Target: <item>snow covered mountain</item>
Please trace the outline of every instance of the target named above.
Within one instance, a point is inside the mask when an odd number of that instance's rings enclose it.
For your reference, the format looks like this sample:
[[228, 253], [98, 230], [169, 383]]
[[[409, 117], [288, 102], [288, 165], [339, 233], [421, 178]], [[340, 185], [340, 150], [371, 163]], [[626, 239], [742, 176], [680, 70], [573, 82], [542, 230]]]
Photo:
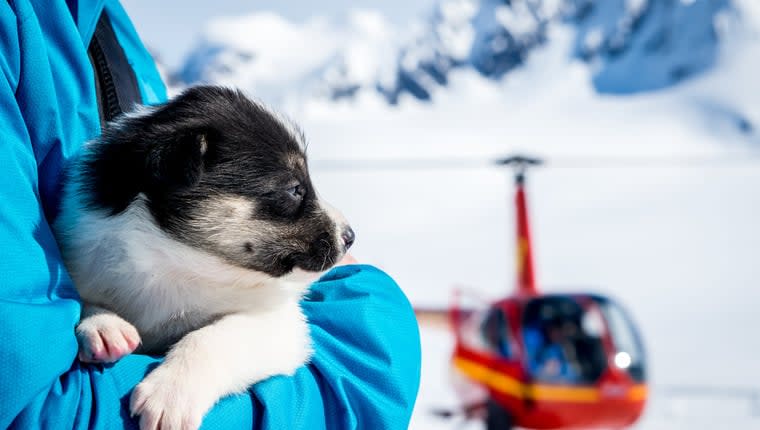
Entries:
[[569, 25], [575, 32], [573, 56], [593, 67], [593, 85], [600, 93], [632, 93], [666, 88], [708, 70], [714, 65], [725, 28], [730, 21], [740, 19], [737, 8], [728, 0], [441, 0], [426, 20], [406, 29], [395, 29], [379, 14], [365, 11], [353, 12], [342, 22], [336, 23], [324, 18], [313, 19], [300, 26], [273, 14], [264, 13], [213, 21], [176, 75], [185, 83], [206, 82], [230, 83], [245, 87], [265, 98], [283, 98], [293, 91], [338, 99], [354, 97], [359, 91], [378, 91], [389, 103], [396, 104], [403, 93], [422, 100], [429, 100], [438, 87], [445, 86], [452, 69], [472, 68], [485, 78], [499, 79], [523, 63], [534, 50], [551, 42], [550, 29], [556, 25]]

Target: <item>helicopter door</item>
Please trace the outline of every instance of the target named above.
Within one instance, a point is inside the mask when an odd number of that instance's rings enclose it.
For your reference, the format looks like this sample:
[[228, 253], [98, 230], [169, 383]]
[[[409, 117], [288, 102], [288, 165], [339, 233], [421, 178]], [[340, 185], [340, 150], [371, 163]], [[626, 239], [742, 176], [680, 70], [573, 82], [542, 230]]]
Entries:
[[516, 347], [512, 338], [510, 327], [506, 314], [502, 309], [495, 307], [472, 312], [461, 319], [460, 325], [456, 327], [460, 345], [469, 350], [490, 356], [496, 359], [508, 360], [514, 358]]
[[514, 347], [512, 343], [510, 332], [510, 328], [504, 311], [498, 308], [491, 308], [488, 312], [481, 326], [481, 333], [486, 345], [493, 355], [507, 359], [511, 359], [514, 355]]

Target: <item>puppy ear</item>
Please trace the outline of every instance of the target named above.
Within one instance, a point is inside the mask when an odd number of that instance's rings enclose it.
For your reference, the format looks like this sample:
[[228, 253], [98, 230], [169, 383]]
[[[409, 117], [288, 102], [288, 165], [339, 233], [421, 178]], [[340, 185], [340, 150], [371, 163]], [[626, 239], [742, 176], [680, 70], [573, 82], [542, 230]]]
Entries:
[[172, 135], [165, 140], [157, 142], [148, 153], [145, 161], [149, 185], [162, 190], [169, 190], [194, 186], [199, 182], [202, 176], [204, 167], [204, 157], [208, 149], [208, 133], [200, 130], [189, 130]]

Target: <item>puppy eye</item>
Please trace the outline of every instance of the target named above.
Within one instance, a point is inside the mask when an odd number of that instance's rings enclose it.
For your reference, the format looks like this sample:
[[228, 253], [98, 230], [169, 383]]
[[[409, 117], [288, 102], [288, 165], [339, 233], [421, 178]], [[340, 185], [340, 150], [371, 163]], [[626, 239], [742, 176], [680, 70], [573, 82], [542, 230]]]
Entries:
[[304, 194], [304, 190], [302, 186], [299, 184], [287, 189], [288, 193], [294, 198], [298, 199], [302, 198]]

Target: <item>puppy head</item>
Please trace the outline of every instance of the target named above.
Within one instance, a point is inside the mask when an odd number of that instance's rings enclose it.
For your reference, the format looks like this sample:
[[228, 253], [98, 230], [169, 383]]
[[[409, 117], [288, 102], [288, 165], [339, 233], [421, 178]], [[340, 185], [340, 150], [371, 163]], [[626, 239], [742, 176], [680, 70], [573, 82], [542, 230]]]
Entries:
[[127, 116], [106, 130], [85, 161], [86, 194], [92, 195], [90, 203], [115, 215], [127, 208], [137, 196], [143, 195], [158, 226], [175, 240], [223, 259], [232, 264], [279, 278], [297, 269], [313, 272], [323, 271], [335, 264], [353, 243], [354, 234], [343, 216], [319, 197], [309, 177], [302, 133], [291, 124], [238, 92], [224, 88], [207, 86], [191, 88], [167, 104]]

